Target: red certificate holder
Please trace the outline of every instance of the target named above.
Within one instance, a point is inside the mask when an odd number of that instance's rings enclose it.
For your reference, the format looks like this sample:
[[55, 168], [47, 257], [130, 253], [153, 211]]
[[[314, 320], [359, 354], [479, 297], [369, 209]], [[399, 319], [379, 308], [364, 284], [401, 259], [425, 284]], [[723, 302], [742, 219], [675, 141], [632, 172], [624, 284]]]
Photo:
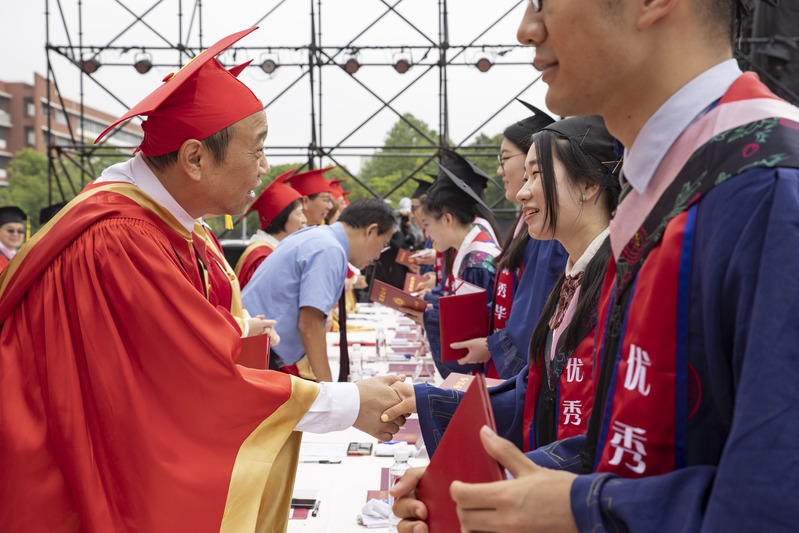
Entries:
[[449, 296], [444, 296], [438, 299], [439, 311], [441, 351], [442, 361], [448, 362], [457, 360], [467, 355], [468, 349], [464, 348], [456, 350], [450, 347], [451, 343], [464, 341], [476, 338], [487, 337], [488, 327], [487, 294], [484, 289], [456, 278], [453, 284], [453, 294]]

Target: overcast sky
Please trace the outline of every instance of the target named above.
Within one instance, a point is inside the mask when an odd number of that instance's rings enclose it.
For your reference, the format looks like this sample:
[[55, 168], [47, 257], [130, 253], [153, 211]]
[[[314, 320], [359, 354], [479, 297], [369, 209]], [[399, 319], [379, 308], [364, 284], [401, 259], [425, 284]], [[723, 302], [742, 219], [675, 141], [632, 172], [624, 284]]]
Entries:
[[[248, 49], [219, 57], [228, 67], [251, 58], [259, 65], [268, 57], [282, 64], [307, 62], [307, 50], [265, 50], [271, 46], [305, 47], [311, 40], [311, 0], [273, 0], [258, 3], [251, 0], [203, 0], [201, 26], [196, 11], [192, 22], [194, 3], [188, 0], [84, 0], [80, 25], [76, 0], [62, 0], [60, 6], [67, 23], [62, 22], [57, 1], [50, 0], [49, 42], [56, 46], [78, 45], [103, 47], [113, 40], [113, 45], [133, 47], [128, 51], [107, 51], [100, 53], [101, 68], [94, 76], [119, 102], [91, 80], [83, 76], [83, 99], [86, 104], [119, 116], [159, 84], [164, 76], [176, 69], [171, 66], [156, 66], [147, 75], [140, 75], [131, 66], [144, 45], [156, 63], [177, 63], [178, 52], [152, 50], [181, 40], [191, 47], [207, 46], [224, 36], [258, 23], [261, 28], [235, 45]], [[515, 101], [487, 124], [480, 126], [516, 94], [543, 109], [546, 86], [540, 80], [525, 90], [539, 75], [532, 67], [532, 49], [491, 48], [460, 51], [460, 45], [516, 45], [516, 31], [526, 0], [448, 0], [450, 57], [461, 52], [447, 71], [449, 82], [449, 131], [453, 142], [471, 142], [476, 131], [492, 135], [529, 113]], [[356, 172], [364, 149], [355, 147], [380, 144], [398, 116], [386, 108], [374, 115], [382, 105], [370, 90], [385, 100], [393, 98], [407, 83], [419, 80], [392, 103], [399, 113], [411, 112], [437, 130], [439, 123], [439, 69], [416, 65], [402, 76], [389, 67], [368, 66], [368, 62], [393, 62], [403, 55], [421, 63], [424, 49], [359, 50], [358, 59], [365, 65], [352, 77], [335, 66], [322, 68], [322, 99], [323, 144], [342, 144], [338, 160]], [[391, 11], [366, 32], [362, 31], [389, 9], [382, 0], [322, 0], [321, 17], [322, 47], [423, 46], [439, 42], [438, 2], [433, 0], [401, 0], [395, 8], [406, 21]], [[307, 74], [281, 97], [274, 99], [308, 70], [297, 66], [282, 66], [270, 77], [258, 67], [249, 67], [240, 77], [267, 106], [270, 134], [267, 140], [273, 164], [302, 160], [305, 152], [293, 150], [284, 158], [275, 154], [288, 152], [280, 146], [307, 146], [311, 140], [310, 85]], [[46, 33], [45, 0], [5, 2], [0, 28], [0, 43], [5, 52], [0, 71], [0, 80], [32, 83], [34, 71], [46, 76]], [[82, 96], [80, 72], [59, 54], [50, 53], [56, 80], [65, 96], [76, 101]], [[487, 73], [480, 73], [473, 65], [483, 55], [498, 63]], [[153, 8], [143, 19], [151, 28], [137, 22], [122, 4], [139, 15]], [[438, 50], [433, 48], [423, 62], [428, 64], [437, 61]], [[342, 64], [349, 55], [349, 49], [335, 59]], [[500, 22], [480, 37], [496, 21]], [[179, 5], [185, 10], [180, 18]]]

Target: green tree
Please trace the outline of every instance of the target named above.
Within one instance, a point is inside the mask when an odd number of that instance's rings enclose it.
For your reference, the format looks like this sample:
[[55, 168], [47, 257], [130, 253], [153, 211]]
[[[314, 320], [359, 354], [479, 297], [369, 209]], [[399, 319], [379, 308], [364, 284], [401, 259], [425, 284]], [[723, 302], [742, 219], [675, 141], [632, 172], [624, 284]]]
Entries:
[[17, 153], [8, 170], [9, 186], [0, 189], [0, 205], [12, 205], [20, 207], [29, 217], [31, 224], [31, 235], [39, 228], [38, 218], [39, 210], [47, 205], [47, 157], [31, 148], [27, 148]]
[[[48, 197], [48, 156], [38, 152], [31, 148], [25, 148], [16, 154], [9, 168], [9, 186], [0, 190], [0, 205], [16, 205], [25, 211], [31, 221], [31, 234], [35, 233], [42, 225], [39, 219], [39, 211], [50, 204]], [[81, 172], [78, 165], [65, 158], [60, 161], [56, 160], [54, 181], [52, 185], [52, 204], [71, 200], [81, 189]], [[121, 155], [119, 156], [107, 156], [91, 159], [91, 166], [96, 169], [103, 169], [130, 156]]]
[[[399, 120], [386, 135], [383, 148], [377, 151], [375, 155], [362, 169], [360, 178], [377, 193], [384, 196], [403, 179], [421, 167], [423, 168], [414, 175], [425, 179], [427, 173], [438, 175], [438, 168], [432, 161], [424, 163], [435, 150], [438, 139], [438, 133], [421, 120], [408, 113], [403, 115], [404, 120]], [[400, 198], [410, 196], [417, 185], [410, 179], [388, 197], [396, 204]], [[359, 187], [349, 198], [367, 197], [368, 192]], [[404, 154], [394, 156], [390, 154]]]

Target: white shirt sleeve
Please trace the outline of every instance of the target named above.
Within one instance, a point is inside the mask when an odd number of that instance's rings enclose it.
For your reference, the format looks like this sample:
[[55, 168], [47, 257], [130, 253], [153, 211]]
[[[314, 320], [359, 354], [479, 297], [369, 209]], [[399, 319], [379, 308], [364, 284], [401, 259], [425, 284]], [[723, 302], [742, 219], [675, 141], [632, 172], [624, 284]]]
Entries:
[[324, 433], [346, 429], [352, 426], [359, 414], [360, 402], [359, 391], [355, 383], [335, 382], [322, 382], [320, 392], [309, 410], [295, 427], [295, 431], [305, 431], [313, 433]]

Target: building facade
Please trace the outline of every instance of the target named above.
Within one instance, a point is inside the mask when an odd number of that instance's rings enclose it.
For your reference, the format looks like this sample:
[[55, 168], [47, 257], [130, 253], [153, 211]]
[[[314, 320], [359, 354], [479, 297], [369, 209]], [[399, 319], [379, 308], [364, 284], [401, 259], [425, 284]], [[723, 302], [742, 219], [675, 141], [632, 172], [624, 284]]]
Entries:
[[[0, 79], [0, 185], [8, 185], [8, 168], [16, 152], [29, 147], [46, 154], [49, 146], [64, 146], [82, 144], [92, 144], [94, 140], [107, 126], [115, 121], [117, 117], [83, 105], [83, 117], [79, 103], [65, 99], [60, 99], [54, 85], [49, 86], [51, 101], [48, 100], [47, 79], [35, 73], [33, 85], [20, 82], [5, 82]], [[107, 144], [131, 153], [142, 141], [143, 135], [140, 125], [129, 123], [118, 132], [106, 140]]]

